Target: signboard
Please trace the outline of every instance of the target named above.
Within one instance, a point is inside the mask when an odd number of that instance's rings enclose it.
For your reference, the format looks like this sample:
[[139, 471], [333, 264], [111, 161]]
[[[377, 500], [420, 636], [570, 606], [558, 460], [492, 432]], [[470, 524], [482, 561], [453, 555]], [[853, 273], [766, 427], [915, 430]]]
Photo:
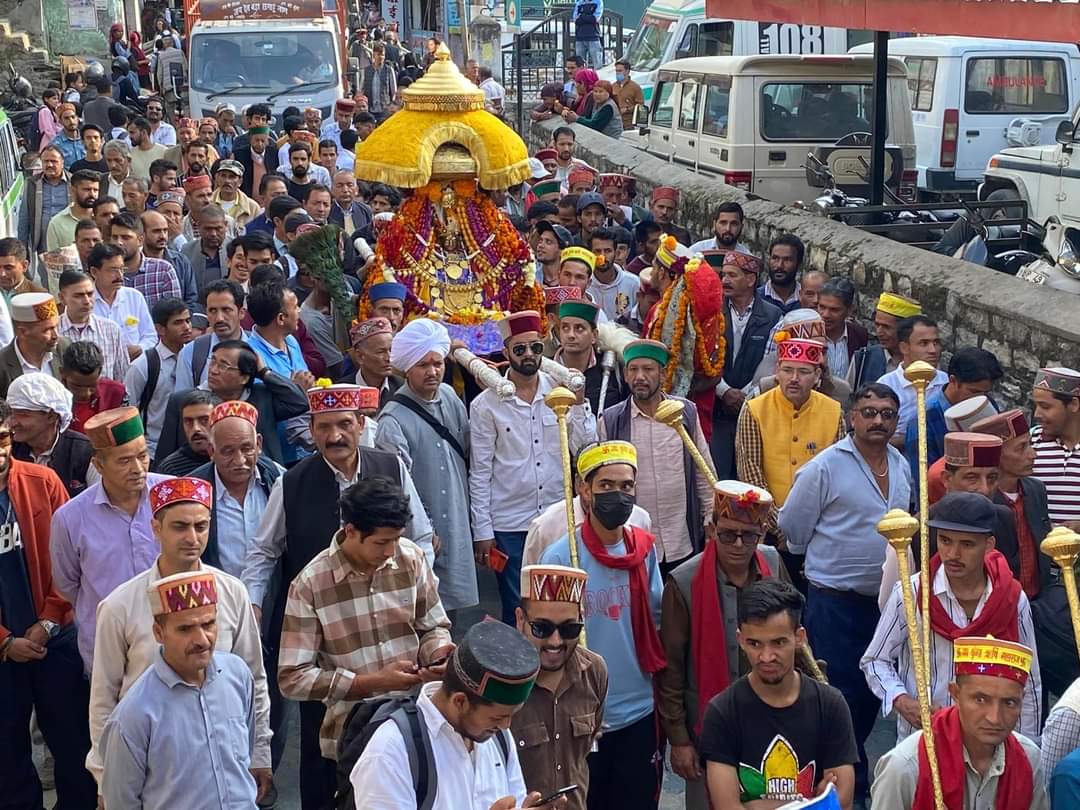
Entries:
[[93, 0], [68, 0], [67, 5], [69, 28], [73, 30], [97, 30], [97, 11]]
[[317, 19], [323, 17], [323, 8], [321, 0], [199, 0], [197, 7], [202, 20], [211, 21], [226, 21], [260, 19]]
[[461, 27], [460, 0], [446, 0], [446, 15], [445, 17], [448, 31], [454, 33], [460, 33]]
[[706, 0], [706, 14], [711, 17], [758, 20], [782, 23], [796, 23], [880, 31], [899, 31], [923, 34], [942, 34], [1080, 43], [1080, 0]]
[[384, 21], [388, 24], [393, 23], [397, 23], [399, 32], [404, 30], [403, 17], [404, 19], [404, 4], [405, 0], [382, 0], [381, 7], [381, 14]]

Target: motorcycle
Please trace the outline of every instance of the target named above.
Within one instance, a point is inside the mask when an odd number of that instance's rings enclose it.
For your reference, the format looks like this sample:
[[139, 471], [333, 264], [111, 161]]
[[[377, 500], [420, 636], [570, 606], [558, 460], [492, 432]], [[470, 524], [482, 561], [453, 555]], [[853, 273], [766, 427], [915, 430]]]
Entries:
[[0, 104], [6, 111], [18, 136], [21, 145], [25, 145], [26, 134], [29, 126], [39, 107], [39, 101], [33, 97], [33, 88], [29, 80], [19, 74], [11, 63], [9, 63], [6, 89], [0, 93]]
[[1021, 225], [987, 225], [978, 213], [962, 202], [965, 209], [944, 233], [939, 241], [928, 249], [933, 252], [971, 262], [1010, 275], [1017, 275], [1020, 268], [1038, 258], [1038, 253], [1022, 248], [1012, 248], [991, 253], [989, 243], [1004, 240], [1017, 240], [1024, 244], [1028, 242], [1021, 240]]
[[1024, 281], [1053, 289], [1080, 295], [1080, 233], [1076, 229], [1068, 228], [1060, 223], [1052, 221], [1046, 225], [1043, 243], [1044, 253], [1019, 267], [1016, 276]]

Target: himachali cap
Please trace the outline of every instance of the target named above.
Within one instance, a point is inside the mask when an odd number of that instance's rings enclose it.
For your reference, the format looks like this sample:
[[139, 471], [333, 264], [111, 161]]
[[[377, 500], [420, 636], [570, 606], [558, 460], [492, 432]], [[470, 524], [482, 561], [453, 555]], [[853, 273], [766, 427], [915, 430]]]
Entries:
[[577, 260], [588, 266], [589, 270], [593, 271], [598, 264], [602, 264], [598, 259], [597, 255], [584, 247], [574, 246], [562, 249], [560, 256], [560, 264], [564, 263], [569, 260]]
[[576, 568], [558, 565], [532, 565], [521, 568], [520, 591], [522, 599], [531, 599], [536, 601], [581, 604], [588, 575], [586, 571]]
[[602, 196], [595, 192], [587, 192], [582, 194], [577, 201], [576, 210], [579, 214], [591, 205], [598, 205], [606, 211], [606, 204]]
[[383, 282], [370, 285], [368, 292], [368, 300], [374, 303], [379, 300], [390, 299], [398, 300], [404, 302], [407, 294], [407, 288], [403, 284], [396, 282]]
[[915, 300], [893, 293], [885, 292], [880, 295], [876, 305], [877, 310], [901, 319], [918, 315], [922, 313], [921, 304]]
[[531, 190], [536, 197], [541, 197], [547, 194], [556, 194], [561, 193], [561, 187], [560, 182], [556, 179], [544, 179], [535, 183], [531, 186]]
[[1033, 649], [1018, 643], [996, 639], [990, 636], [984, 637], [961, 637], [953, 641], [954, 676], [983, 675], [1004, 678], [1026, 685], [1034, 657]]
[[818, 366], [823, 364], [826, 356], [824, 346], [817, 340], [790, 338], [778, 344], [778, 362], [795, 362]]
[[217, 604], [218, 598], [215, 575], [207, 570], [191, 572], [184, 572], [160, 579], [150, 583], [147, 589], [147, 596], [153, 616], [171, 614]]
[[19, 294], [12, 297], [9, 302], [10, 315], [13, 322], [30, 323], [43, 321], [59, 317], [58, 307], [54, 298], [48, 292], [33, 292]]
[[331, 384], [327, 378], [320, 378], [314, 388], [308, 389], [307, 394], [311, 414], [331, 412], [340, 412], [376, 409], [379, 404], [379, 390], [371, 387], [349, 384]]
[[393, 334], [393, 330], [391, 322], [387, 318], [381, 317], [374, 317], [354, 324], [350, 330], [350, 338], [351, 344], [354, 348], [360, 343], [370, 337], [380, 334]]
[[451, 656], [451, 665], [464, 686], [473, 694], [498, 705], [515, 706], [525, 703], [532, 689], [540, 666], [538, 654], [532, 644], [514, 628], [497, 620], [474, 624]]
[[980, 433], [955, 432], [944, 435], [944, 456], [946, 464], [958, 467], [980, 467], [984, 468], [997, 467], [1001, 457], [1002, 439], [996, 436]]
[[182, 117], [179, 121], [176, 128], [178, 131], [187, 130], [191, 130], [193, 131], [197, 129], [197, 125], [194, 119], [187, 117]]
[[1041, 368], [1036, 377], [1034, 387], [1056, 393], [1076, 397], [1080, 396], [1080, 372], [1064, 367]]
[[337, 100], [335, 104], [335, 108], [337, 111], [350, 113], [354, 111], [356, 105], [354, 100], [349, 98], [343, 98]]
[[767, 490], [737, 480], [722, 480], [714, 484], [714, 516], [742, 523], [758, 525], [762, 524], [766, 518], [773, 503], [773, 498]]
[[579, 182], [587, 182], [591, 184], [595, 181], [596, 175], [595, 171], [588, 167], [581, 166], [577, 166], [569, 172], [567, 179], [567, 185], [570, 187]]
[[654, 189], [651, 196], [651, 202], [655, 202], [666, 199], [672, 201], [677, 205], [679, 201], [680, 193], [677, 188], [668, 186], [659, 186]]
[[547, 147], [537, 151], [533, 156], [541, 161], [550, 160], [558, 160], [558, 153], [556, 149], [552, 147]]
[[753, 255], [736, 250], [727, 251], [723, 261], [723, 265], [735, 265], [744, 272], [758, 275], [762, 268], [762, 263], [760, 259]]
[[689, 249], [678, 242], [675, 236], [667, 234], [662, 234], [655, 257], [658, 263], [663, 267], [670, 270], [676, 262], [682, 259], [688, 259], [690, 255]]
[[816, 311], [808, 308], [800, 308], [787, 313], [779, 323], [779, 327], [773, 338], [776, 343], [781, 343], [792, 338], [826, 340], [824, 321]]
[[615, 464], [628, 464], [637, 470], [637, 457], [636, 448], [632, 443], [625, 441], [607, 441], [593, 444], [580, 451], [577, 461], [577, 472], [582, 478], [600, 467]]
[[658, 341], [643, 339], [629, 342], [624, 348], [622, 354], [624, 366], [636, 359], [646, 358], [657, 362], [662, 368], [666, 367], [670, 359], [670, 353], [666, 345]]
[[1026, 417], [1021, 409], [1012, 409], [988, 418], [980, 419], [970, 428], [974, 432], [997, 436], [1004, 442], [1029, 433], [1030, 426]]
[[160, 192], [157, 196], [156, 203], [157, 207], [167, 203], [174, 203], [183, 208], [186, 200], [186, 194], [183, 189], [171, 189], [166, 191]]
[[125, 406], [104, 411], [90, 417], [83, 425], [83, 432], [89, 439], [93, 448], [97, 450], [124, 445], [144, 435], [144, 428], [138, 409], [132, 406]]
[[635, 184], [635, 178], [629, 175], [616, 173], [605, 173], [599, 175], [598, 181], [600, 189], [611, 187], [622, 189], [627, 189], [632, 188]]
[[582, 292], [580, 288], [575, 286], [567, 287], [565, 286], [545, 287], [545, 302], [547, 306], [555, 305], [559, 305], [566, 301], [573, 301], [582, 299]]
[[247, 401], [232, 400], [220, 403], [213, 408], [210, 418], [210, 427], [227, 418], [239, 417], [256, 428], [258, 423], [258, 410]]
[[997, 512], [993, 503], [984, 494], [968, 492], [952, 492], [945, 495], [930, 508], [928, 526], [932, 528], [979, 534], [993, 534], [997, 523]]
[[561, 303], [559, 307], [558, 314], [558, 318], [577, 318], [583, 320], [591, 326], [595, 327], [597, 322], [600, 309], [595, 303], [583, 300], [572, 300]]
[[722, 268], [727, 251], [723, 251], [714, 249], [710, 249], [702, 251], [701, 256], [705, 263], [715, 270], [718, 270]]
[[191, 502], [202, 505], [208, 509], [212, 507], [212, 495], [209, 482], [202, 479], [191, 477], [170, 478], [152, 486], [149, 492], [149, 499], [152, 514], [156, 515], [159, 511], [174, 504]]
[[541, 334], [541, 316], [534, 310], [525, 310], [513, 313], [498, 321], [498, 329], [504, 342], [517, 335], [533, 332]]
[[654, 292], [652, 274], [652, 267], [646, 267], [641, 270], [638, 276], [642, 293], [649, 293]]
[[197, 190], [211, 187], [211, 178], [207, 175], [196, 175], [185, 178], [183, 185], [184, 193], [190, 193]]
[[970, 432], [974, 430], [974, 424], [979, 421], [994, 416], [997, 412], [993, 404], [987, 396], [979, 395], [951, 406], [944, 411], [944, 416], [948, 432], [965, 431]]

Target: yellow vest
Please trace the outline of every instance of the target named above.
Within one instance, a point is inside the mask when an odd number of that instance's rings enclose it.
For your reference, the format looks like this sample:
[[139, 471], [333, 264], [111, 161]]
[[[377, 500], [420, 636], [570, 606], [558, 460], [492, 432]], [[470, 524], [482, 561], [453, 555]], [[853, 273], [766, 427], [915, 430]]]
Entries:
[[791, 488], [796, 471], [817, 454], [835, 442], [841, 413], [840, 406], [836, 401], [814, 390], [807, 402], [798, 412], [777, 386], [766, 393], [747, 401], [746, 405], [758, 423], [763, 443], [762, 450], [767, 487], [778, 507], [783, 505]]

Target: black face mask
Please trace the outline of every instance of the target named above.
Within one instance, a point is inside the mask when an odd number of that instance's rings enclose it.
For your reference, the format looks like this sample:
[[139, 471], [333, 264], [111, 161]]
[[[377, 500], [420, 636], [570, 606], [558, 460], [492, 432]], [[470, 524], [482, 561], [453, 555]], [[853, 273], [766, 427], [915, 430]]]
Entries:
[[618, 491], [593, 493], [591, 510], [603, 527], [613, 531], [627, 522], [633, 510], [636, 500], [634, 495]]

